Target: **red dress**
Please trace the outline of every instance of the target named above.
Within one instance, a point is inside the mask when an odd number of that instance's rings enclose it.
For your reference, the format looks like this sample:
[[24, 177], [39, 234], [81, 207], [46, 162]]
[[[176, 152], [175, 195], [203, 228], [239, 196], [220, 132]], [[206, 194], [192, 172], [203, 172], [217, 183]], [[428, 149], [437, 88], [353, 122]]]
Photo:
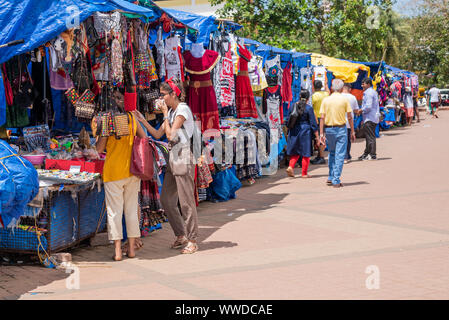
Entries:
[[251, 54], [249, 50], [239, 44], [238, 48], [238, 52], [240, 57], [239, 62], [239, 72], [236, 78], [236, 90], [235, 88], [236, 99], [237, 117], [240, 118], [250, 117], [257, 118], [258, 116], [254, 97], [249, 77], [248, 70], [248, 63], [251, 59]]
[[201, 58], [195, 58], [190, 51], [185, 51], [183, 56], [185, 61], [185, 70], [190, 74], [187, 103], [191, 109], [196, 121], [201, 121], [201, 131], [203, 132], [208, 129], [215, 129], [219, 130], [219, 115], [215, 91], [211, 81], [211, 71], [216, 65], [220, 59], [219, 55], [217, 52], [210, 50], [206, 50]]

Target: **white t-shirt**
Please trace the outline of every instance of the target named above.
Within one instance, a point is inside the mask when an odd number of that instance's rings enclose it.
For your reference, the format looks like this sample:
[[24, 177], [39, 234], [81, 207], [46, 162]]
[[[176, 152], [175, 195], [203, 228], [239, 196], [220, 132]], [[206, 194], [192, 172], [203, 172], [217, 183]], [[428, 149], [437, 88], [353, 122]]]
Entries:
[[430, 96], [430, 103], [439, 102], [439, 98], [440, 90], [438, 88], [434, 87], [428, 91], [428, 93]]
[[[349, 101], [352, 110], [351, 113], [354, 120], [354, 110], [358, 110], [359, 108], [359, 106], [356, 97], [350, 93], [342, 93], [343, 96], [347, 97], [347, 98]], [[346, 127], [349, 128], [350, 128], [349, 122], [346, 114]]]
[[174, 112], [171, 108], [169, 111], [168, 118], [171, 126], [172, 126], [177, 115], [182, 115], [185, 119], [183, 126], [185, 130], [182, 130], [182, 126], [178, 131], [178, 135], [180, 138], [180, 142], [184, 144], [188, 142], [188, 140], [193, 136], [194, 126], [195, 126], [192, 111], [186, 103], [180, 102]]

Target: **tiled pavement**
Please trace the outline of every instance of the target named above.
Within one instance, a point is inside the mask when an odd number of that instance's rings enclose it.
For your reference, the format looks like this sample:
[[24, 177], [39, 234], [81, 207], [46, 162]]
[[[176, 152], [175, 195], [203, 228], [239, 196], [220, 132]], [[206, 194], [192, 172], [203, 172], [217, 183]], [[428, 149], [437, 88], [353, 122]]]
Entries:
[[[70, 275], [58, 270], [52, 270], [37, 266], [0, 266], [0, 299], [244, 299], [449, 299], [449, 148], [448, 136], [449, 112], [440, 112], [440, 119], [432, 119], [423, 113], [425, 120], [411, 128], [400, 128], [385, 132], [378, 142], [378, 161], [354, 162], [344, 166], [342, 181], [347, 185], [339, 190], [325, 186], [327, 166], [311, 166], [312, 179], [287, 178], [282, 168], [275, 176], [259, 179], [255, 185], [243, 187], [237, 194], [237, 199], [224, 203], [202, 203], [199, 210], [200, 232], [200, 252], [186, 256], [167, 248], [174, 239], [169, 224], [144, 239], [144, 248], [139, 251], [137, 258], [116, 262], [111, 261], [112, 246], [81, 248], [72, 251], [73, 261], [79, 270], [80, 288], [68, 290], [66, 285]], [[365, 143], [361, 140], [353, 145], [353, 157], [360, 155]], [[367, 285], [378, 285], [378, 289], [368, 289]], [[371, 270], [378, 270], [378, 278]]]

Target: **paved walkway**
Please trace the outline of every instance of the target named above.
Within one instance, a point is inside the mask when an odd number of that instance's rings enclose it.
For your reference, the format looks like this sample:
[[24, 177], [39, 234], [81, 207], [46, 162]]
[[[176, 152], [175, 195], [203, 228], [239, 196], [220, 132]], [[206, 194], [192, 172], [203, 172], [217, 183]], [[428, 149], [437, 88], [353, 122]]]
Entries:
[[[237, 199], [224, 203], [202, 203], [199, 210], [200, 234], [200, 251], [193, 255], [182, 255], [168, 247], [174, 239], [169, 225], [143, 239], [145, 247], [138, 252], [138, 257], [120, 262], [111, 262], [112, 246], [81, 248], [72, 251], [73, 261], [79, 270], [81, 288], [68, 290], [66, 284], [69, 274], [36, 266], [0, 266], [0, 299], [247, 299], [449, 299], [449, 112], [440, 112], [440, 119], [434, 119], [422, 112], [425, 120], [410, 127], [386, 131], [377, 142], [379, 161], [353, 162], [344, 166], [342, 180], [346, 187], [337, 189], [326, 186], [327, 166], [311, 166], [312, 179], [287, 178], [283, 168], [276, 175], [258, 180], [255, 185], [243, 187], [237, 194]], [[360, 156], [364, 147], [364, 141], [360, 140], [353, 145], [353, 157]]]

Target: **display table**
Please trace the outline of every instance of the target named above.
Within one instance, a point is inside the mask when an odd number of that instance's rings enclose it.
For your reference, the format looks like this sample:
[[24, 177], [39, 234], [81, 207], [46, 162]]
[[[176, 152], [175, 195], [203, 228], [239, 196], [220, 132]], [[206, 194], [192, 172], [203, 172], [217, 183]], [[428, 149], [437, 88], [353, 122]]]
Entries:
[[[0, 228], [0, 251], [16, 253], [38, 253], [46, 252], [50, 254], [75, 246], [85, 239], [92, 237], [97, 233], [105, 229], [107, 216], [104, 201], [104, 191], [100, 176], [85, 183], [69, 184], [55, 184], [56, 181], [40, 180], [40, 190], [38, 195], [27, 207], [27, 211], [24, 215], [16, 228]], [[47, 224], [43, 225], [37, 222], [37, 215]]]

